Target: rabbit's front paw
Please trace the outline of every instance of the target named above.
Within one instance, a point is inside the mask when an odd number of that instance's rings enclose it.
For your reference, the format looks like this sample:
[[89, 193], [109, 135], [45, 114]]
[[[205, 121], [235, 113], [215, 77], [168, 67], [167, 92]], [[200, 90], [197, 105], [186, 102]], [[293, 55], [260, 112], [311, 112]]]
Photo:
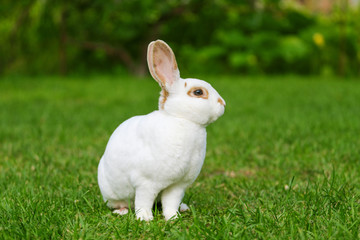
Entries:
[[179, 212], [175, 210], [164, 210], [163, 214], [164, 216], [166, 221], [171, 220], [169, 219], [174, 219], [178, 218], [178, 216]]
[[183, 203], [180, 204], [180, 210], [179, 208], [180, 212], [184, 212], [189, 210], [190, 209], [187, 204]]
[[136, 211], [136, 218], [142, 221], [149, 221], [153, 220], [153, 216], [151, 210], [139, 209], [137, 210]]

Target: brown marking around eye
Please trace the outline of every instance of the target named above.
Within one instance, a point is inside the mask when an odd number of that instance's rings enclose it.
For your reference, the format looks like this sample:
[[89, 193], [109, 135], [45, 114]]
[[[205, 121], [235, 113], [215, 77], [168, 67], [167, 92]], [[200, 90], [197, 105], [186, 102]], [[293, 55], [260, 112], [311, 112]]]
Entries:
[[[192, 87], [187, 93], [190, 97], [194, 97], [199, 98], [208, 99], [208, 96], [209, 94], [207, 89], [200, 87]], [[200, 96], [196, 96], [194, 93], [195, 89], [196, 91], [197, 89], [201, 89], [203, 92], [204, 93]]]
[[187, 87], [187, 83], [185, 81], [184, 87], [186, 88]]

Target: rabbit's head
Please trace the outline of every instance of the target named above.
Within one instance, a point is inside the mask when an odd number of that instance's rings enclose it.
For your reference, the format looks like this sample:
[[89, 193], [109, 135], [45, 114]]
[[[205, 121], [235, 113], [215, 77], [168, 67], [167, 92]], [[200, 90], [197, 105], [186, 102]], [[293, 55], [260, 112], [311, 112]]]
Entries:
[[225, 101], [211, 85], [204, 81], [190, 78], [186, 79], [180, 78], [180, 74], [173, 51], [171, 49], [166, 43], [160, 40], [149, 43], [147, 59], [150, 72], [153, 78], [158, 82], [161, 87], [161, 95], [159, 99], [159, 110], [164, 111], [173, 116], [187, 119], [198, 124], [206, 126], [217, 119], [224, 113]]

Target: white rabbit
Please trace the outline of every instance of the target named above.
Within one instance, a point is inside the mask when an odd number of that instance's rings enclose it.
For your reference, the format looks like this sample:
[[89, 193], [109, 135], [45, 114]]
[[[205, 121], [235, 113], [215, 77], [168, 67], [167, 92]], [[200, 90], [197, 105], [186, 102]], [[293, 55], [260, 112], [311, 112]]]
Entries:
[[207, 82], [196, 79], [181, 79], [174, 54], [169, 46], [160, 40], [149, 43], [147, 59], [150, 72], [152, 76], [160, 85], [162, 89], [159, 101], [159, 109], [146, 115], [132, 117], [121, 124], [114, 132], [110, 138], [103, 156], [100, 161], [98, 169], [98, 182], [104, 200], [109, 208], [115, 209], [114, 212], [122, 215], [127, 213], [129, 204], [134, 200], [135, 204], [135, 212], [138, 219], [149, 221], [153, 218], [152, 207], [157, 196], [161, 199], [163, 214], [166, 220], [177, 217], [179, 206], [181, 211], [189, 209], [186, 204], [181, 203], [186, 188], [195, 181], [203, 165], [206, 149], [206, 126], [224, 114], [225, 102], [213, 87]]

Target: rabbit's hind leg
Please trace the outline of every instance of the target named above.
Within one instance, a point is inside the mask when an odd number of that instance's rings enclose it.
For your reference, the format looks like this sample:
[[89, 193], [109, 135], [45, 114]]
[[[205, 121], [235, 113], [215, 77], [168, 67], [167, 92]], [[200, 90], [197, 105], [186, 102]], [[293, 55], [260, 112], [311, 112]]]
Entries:
[[126, 215], [127, 214], [129, 210], [128, 211], [128, 207], [124, 207], [119, 209], [115, 209], [114, 208], [113, 213], [121, 215]]
[[108, 206], [114, 210], [112, 212], [116, 214], [123, 215], [127, 214], [129, 210], [128, 203], [125, 201], [121, 201], [109, 200], [108, 202]]

